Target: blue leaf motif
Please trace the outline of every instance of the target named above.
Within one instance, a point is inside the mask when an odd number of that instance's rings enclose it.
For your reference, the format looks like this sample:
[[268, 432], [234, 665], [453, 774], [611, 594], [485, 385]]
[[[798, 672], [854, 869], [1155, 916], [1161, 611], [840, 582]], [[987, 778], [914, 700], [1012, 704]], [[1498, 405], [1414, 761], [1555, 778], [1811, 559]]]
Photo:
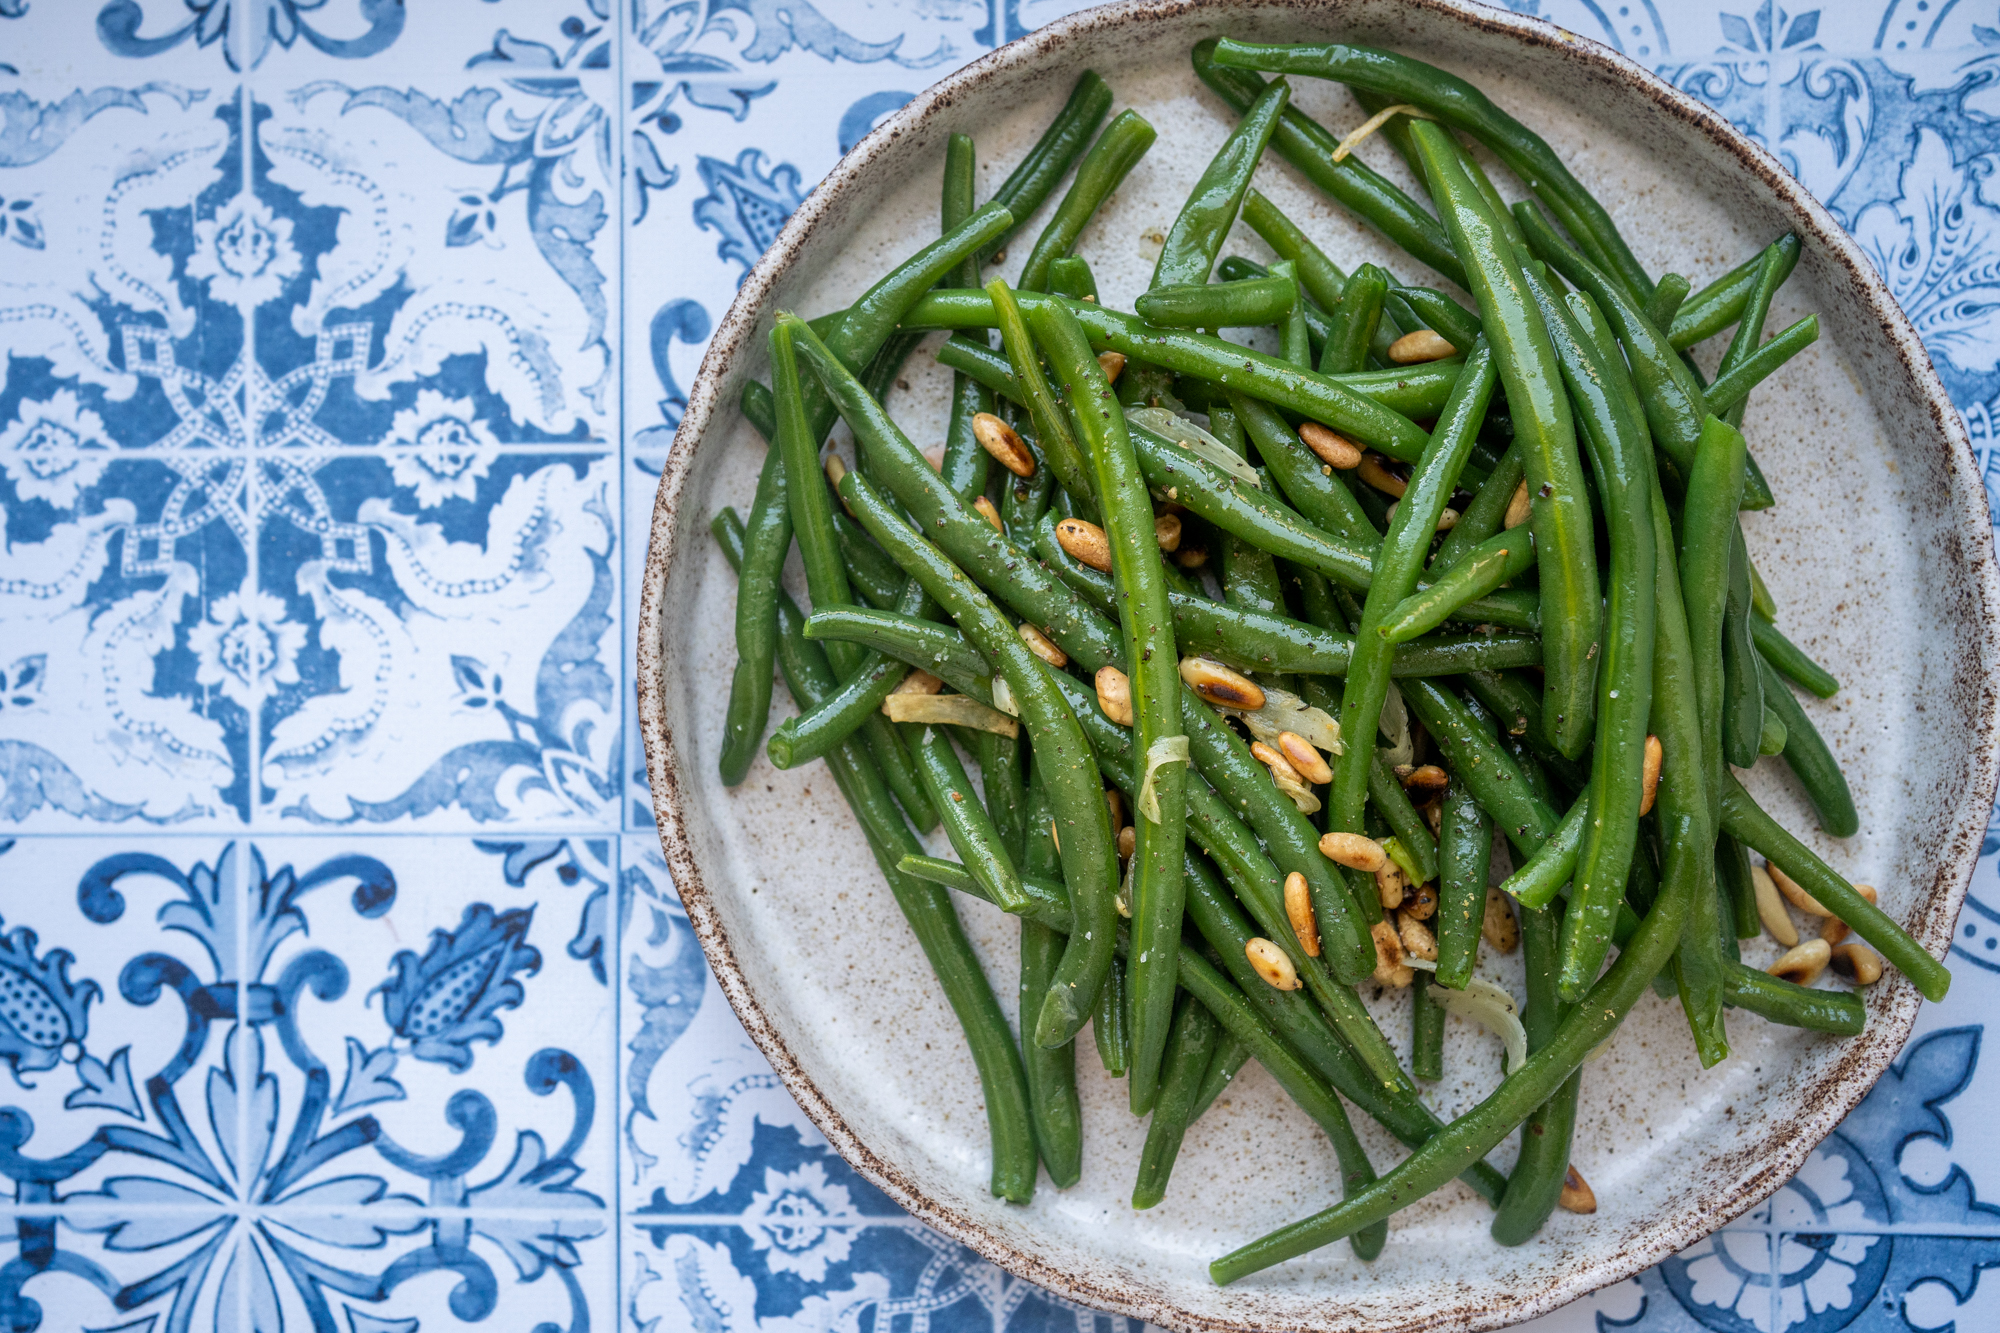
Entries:
[[698, 343], [710, 335], [710, 320], [704, 307], [695, 300], [682, 299], [667, 302], [655, 313], [649, 328], [650, 353], [655, 373], [661, 384], [664, 396], [657, 403], [668, 425], [677, 425], [687, 405], [686, 393], [678, 386], [670, 364], [671, 345], [676, 339], [689, 344]]
[[450, 659], [453, 677], [459, 689], [461, 704], [466, 707], [478, 709], [498, 706], [501, 697], [502, 681], [480, 660], [469, 656], [454, 654]]
[[0, 234], [26, 248], [36, 250], [45, 249], [46, 235], [32, 200], [14, 199], [3, 202], [5, 206], [0, 206]]
[[765, 155], [756, 148], [744, 149], [733, 164], [705, 156], [698, 158], [697, 171], [710, 193], [693, 206], [697, 225], [722, 234], [717, 253], [723, 258], [741, 263], [746, 271], [768, 247], [804, 197], [797, 168], [780, 162], [764, 169]]
[[1812, 11], [1794, 17], [1788, 26], [1782, 43], [1783, 47], [1790, 48], [1812, 40], [1816, 35], [1820, 11]]
[[132, 1082], [129, 1066], [129, 1046], [116, 1050], [108, 1064], [86, 1053], [79, 1057], [77, 1071], [82, 1086], [65, 1097], [64, 1106], [70, 1109], [91, 1106], [114, 1110], [137, 1119], [143, 1119], [143, 1113]]
[[471, 1041], [498, 1042], [504, 1031], [495, 1012], [520, 1006], [525, 994], [514, 973], [540, 971], [540, 952], [522, 942], [533, 919], [534, 908], [513, 909], [496, 915], [486, 903], [476, 903], [466, 908], [457, 931], [434, 930], [429, 948], [420, 960], [411, 950], [399, 951], [391, 962], [396, 975], [375, 989], [384, 996], [384, 1016], [395, 1035], [412, 1043], [412, 1053], [419, 1059], [442, 1063], [460, 1072], [471, 1066]]
[[347, 1069], [340, 1092], [332, 1108], [334, 1115], [341, 1115], [364, 1106], [381, 1102], [402, 1100], [407, 1096], [404, 1087], [391, 1076], [398, 1060], [393, 1050], [387, 1047], [370, 1052], [355, 1037], [346, 1038]]
[[0, 711], [9, 708], [30, 708], [39, 703], [46, 676], [46, 654], [34, 654], [19, 659], [0, 674]]
[[1748, 21], [1738, 15], [1726, 13], [1719, 15], [1719, 22], [1725, 37], [1729, 43], [1746, 50], [1757, 50], [1759, 46], [1756, 36]]
[[64, 1044], [81, 1041], [87, 1033], [87, 1006], [102, 993], [95, 981], [72, 982], [66, 972], [74, 957], [67, 950], [55, 949], [36, 959], [37, 934], [29, 927], [19, 927], [0, 940], [0, 1057], [8, 1061], [18, 1083], [23, 1072], [49, 1070], [62, 1060]]

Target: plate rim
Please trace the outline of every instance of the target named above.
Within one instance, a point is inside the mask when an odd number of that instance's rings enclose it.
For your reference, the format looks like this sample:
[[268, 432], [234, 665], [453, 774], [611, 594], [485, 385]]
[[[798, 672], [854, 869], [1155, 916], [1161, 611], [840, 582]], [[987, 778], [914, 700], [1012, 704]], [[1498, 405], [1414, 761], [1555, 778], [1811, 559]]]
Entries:
[[[661, 609], [681, 530], [680, 505], [706, 431], [729, 411], [718, 388], [730, 363], [754, 334], [776, 283], [810, 233], [894, 142], [977, 87], [1052, 58], [1083, 36], [1132, 22], [1243, 9], [1246, 0], [1116, 0], [1067, 15], [960, 67], [891, 114], [837, 162], [806, 198], [748, 273], [704, 354], [656, 492], [640, 601], [635, 688], [657, 831], [678, 895], [720, 990], [787, 1090], [841, 1158], [909, 1213], [1015, 1275], [1084, 1305], [1192, 1333], [1278, 1333], [1282, 1322], [1216, 1317], [1149, 1294], [1094, 1282], [1022, 1249], [966, 1213], [930, 1197], [901, 1167], [872, 1150], [802, 1068], [739, 967], [700, 867], [683, 833], [682, 802], [697, 799], [665, 715]], [[1398, 0], [1411, 14], [1561, 53], [1631, 88], [1744, 164], [1804, 235], [1844, 268], [1868, 304], [1947, 446], [1949, 487], [1973, 596], [1985, 631], [1978, 732], [1966, 810], [1991, 811], [2000, 774], [2000, 659], [1995, 632], [2000, 585], [1990, 513], [1966, 428], [1905, 312], [1848, 232], [1769, 152], [1712, 109], [1614, 49], [1542, 19], [1449, 0]], [[1769, 1128], [1770, 1150], [1731, 1181], [1728, 1200], [1652, 1228], [1640, 1243], [1600, 1251], [1566, 1268], [1561, 1279], [1477, 1309], [1436, 1308], [1390, 1324], [1296, 1324], [1297, 1329], [1346, 1327], [1388, 1330], [1493, 1329], [1546, 1314], [1600, 1287], [1628, 1278], [1719, 1229], [1775, 1192], [1874, 1086], [1904, 1046], [1922, 1002], [1912, 982], [1892, 971], [1879, 984], [1868, 1031], [1820, 1081], [1837, 1089]], [[1985, 830], [1984, 814], [1977, 830], [1961, 819], [1940, 854], [1939, 882], [1909, 927], [1933, 955], [1947, 954]], [[1342, 3], [1299, 5], [1296, 0], [1247, 0], [1250, 7], [1338, 9]]]

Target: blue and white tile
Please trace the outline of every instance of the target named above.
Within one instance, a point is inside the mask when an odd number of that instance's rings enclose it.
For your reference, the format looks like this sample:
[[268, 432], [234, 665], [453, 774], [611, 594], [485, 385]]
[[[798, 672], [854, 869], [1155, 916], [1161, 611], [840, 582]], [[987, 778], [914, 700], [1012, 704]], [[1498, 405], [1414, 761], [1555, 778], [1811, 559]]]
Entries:
[[[656, 494], [665, 461], [664, 453], [630, 448], [623, 464], [624, 531], [628, 536], [624, 550], [625, 584], [625, 624], [630, 628], [623, 641], [626, 681], [635, 680], [637, 637], [648, 540]], [[639, 739], [636, 690], [628, 687], [621, 692], [626, 735], [633, 739], [625, 751], [623, 818], [625, 829], [646, 831], [638, 841], [658, 855], [658, 844], [651, 832], [656, 827], [643, 745]]]

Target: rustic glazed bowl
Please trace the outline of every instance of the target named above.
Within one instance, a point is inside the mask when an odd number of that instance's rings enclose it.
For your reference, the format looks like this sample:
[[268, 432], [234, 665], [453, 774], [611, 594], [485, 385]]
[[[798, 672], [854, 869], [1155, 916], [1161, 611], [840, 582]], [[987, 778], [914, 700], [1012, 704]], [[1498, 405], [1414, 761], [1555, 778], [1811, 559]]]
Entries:
[[[764, 447], [734, 406], [746, 380], [767, 377], [765, 337], [777, 309], [816, 314], [844, 305], [895, 260], [935, 235], [943, 145], [954, 130], [976, 134], [988, 193], [1044, 125], [1082, 69], [1094, 68], [1161, 130], [1158, 143], [1081, 240], [1108, 302], [1128, 309], [1153, 265], [1143, 234], [1170, 225], [1180, 200], [1234, 121], [1189, 72], [1188, 48], [1219, 33], [1264, 41], [1346, 39], [1394, 47], [1466, 75], [1547, 137], [1610, 209], [1644, 263], [1706, 281], [1788, 228], [1805, 246], [1770, 327], [1816, 310], [1822, 339], [1753, 399], [1747, 429], [1780, 505], [1745, 519], [1755, 557], [1782, 607], [1781, 626], [1846, 683], [1835, 701], [1806, 704], [1852, 777], [1864, 832], [1841, 843], [1824, 838], [1789, 779], [1760, 765], [1752, 789], [1850, 878], [1879, 885], [1885, 907], [1941, 957], [1973, 867], [1996, 781], [1993, 533], [1965, 433], [1909, 323], [1854, 243], [1789, 175], [1715, 113], [1618, 55], [1533, 19], [1422, 0], [1114, 4], [1058, 21], [948, 77], [892, 116], [834, 169], [748, 276], [708, 351], [658, 491], [638, 642], [639, 709], [663, 848], [722, 991], [801, 1105], [846, 1160], [915, 1215], [1015, 1273], [1084, 1304], [1183, 1329], [1487, 1329], [1543, 1313], [1684, 1248], [1767, 1197], [1862, 1097], [1909, 1033], [1920, 998], [1895, 974], [1869, 990], [1866, 1033], [1843, 1041], [1731, 1015], [1732, 1059], [1701, 1071], [1677, 1005], [1649, 996], [1585, 1074], [1574, 1158], [1599, 1199], [1594, 1217], [1557, 1213], [1534, 1241], [1510, 1250], [1488, 1240], [1489, 1209], [1457, 1183], [1395, 1217], [1386, 1252], [1366, 1265], [1340, 1244], [1220, 1290], [1204, 1270], [1209, 1259], [1339, 1197], [1334, 1158], [1318, 1132], [1254, 1065], [1187, 1137], [1165, 1204], [1138, 1214], [1127, 1203], [1144, 1130], [1081, 1042], [1087, 1167], [1080, 1185], [1013, 1207], [989, 1197], [987, 1132], [976, 1076], [953, 1021], [823, 765], [780, 773], [761, 761], [744, 784], [725, 790], [715, 772], [733, 650], [734, 579], [706, 530], [719, 506], [748, 507]], [[1416, 268], [1270, 158], [1258, 182], [1345, 266], [1370, 258], [1414, 278]], [[1442, 1115], [1467, 1110], [1499, 1080], [1498, 1043], [1453, 1019], [1445, 1082], [1426, 1094]], [[889, 404], [920, 444], [941, 438], [947, 380], [920, 352]], [[1004, 1006], [1014, 1003], [1014, 922], [967, 900], [960, 909]], [[1294, 102], [1337, 129], [1362, 118], [1343, 90], [1299, 79]], [[1391, 1037], [1407, 1040], [1406, 996], [1374, 999]], [[1402, 1151], [1357, 1115], [1379, 1167]], [[1520, 993], [1518, 958], [1495, 958], [1483, 970]], [[1227, 252], [1270, 257], [1241, 227]], [[1365, 153], [1383, 171], [1401, 169], [1384, 146]], [[1750, 962], [1773, 955], [1768, 941], [1744, 944]]]

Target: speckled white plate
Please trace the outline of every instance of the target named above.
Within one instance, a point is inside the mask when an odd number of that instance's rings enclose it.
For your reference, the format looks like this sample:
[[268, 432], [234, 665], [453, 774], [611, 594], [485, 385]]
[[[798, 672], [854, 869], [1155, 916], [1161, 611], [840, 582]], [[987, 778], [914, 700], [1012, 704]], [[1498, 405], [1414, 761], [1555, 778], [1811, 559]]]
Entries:
[[[723, 991], [790, 1089], [839, 1152], [914, 1214], [1014, 1272], [1084, 1303], [1184, 1329], [1486, 1329], [1542, 1313], [1683, 1248], [1766, 1197], [1864, 1094], [1907, 1035], [1920, 1000], [1899, 976], [1872, 988], [1867, 1033], [1845, 1042], [1731, 1016], [1732, 1059], [1704, 1073], [1693, 1057], [1678, 1006], [1649, 996], [1585, 1075], [1575, 1157], [1601, 1204], [1590, 1218], [1558, 1213], [1534, 1242], [1506, 1251], [1488, 1240], [1488, 1208], [1457, 1183], [1396, 1217], [1384, 1255], [1362, 1265], [1343, 1243], [1222, 1290], [1206, 1278], [1208, 1259], [1338, 1197], [1334, 1160], [1317, 1131], [1254, 1066], [1187, 1138], [1165, 1203], [1141, 1215], [1127, 1203], [1143, 1130], [1083, 1042], [1086, 1162], [1082, 1183], [1016, 1208], [989, 1198], [986, 1129], [974, 1066], [824, 767], [779, 773], [761, 761], [741, 787], [723, 789], [715, 771], [733, 648], [734, 579], [706, 533], [716, 508], [748, 505], [764, 447], [734, 408], [745, 379], [766, 377], [765, 336], [777, 308], [816, 314], [845, 305], [888, 265], [934, 235], [944, 141], [953, 130], [977, 136], [983, 196], [1001, 179], [1088, 66], [1159, 128], [1160, 140], [1082, 239], [1108, 302], [1127, 307], [1151, 273], [1141, 234], [1163, 228], [1233, 121], [1190, 73], [1187, 49], [1211, 34], [1271, 41], [1341, 38], [1392, 46], [1465, 74], [1548, 138], [1610, 209], [1645, 263], [1705, 282], [1788, 227], [1804, 237], [1803, 261], [1780, 297], [1772, 328], [1816, 310], [1823, 338], [1752, 400], [1747, 429], [1780, 505], [1745, 519], [1754, 553], [1782, 608], [1781, 626], [1846, 682], [1836, 701], [1806, 705], [1848, 769], [1864, 830], [1844, 843], [1808, 835], [1838, 869], [1881, 888], [1885, 906], [1941, 956], [1971, 873], [1995, 783], [1995, 566], [1986, 502], [1961, 424], [1908, 323], [1855, 245], [1774, 161], [1712, 112], [1621, 57], [1530, 18], [1421, 0], [1117, 4], [1064, 19], [969, 66], [912, 100], [837, 165], [750, 274], [708, 351], [658, 493], [638, 641], [640, 714], [664, 852]], [[1371, 258], [1414, 278], [1418, 267], [1339, 212], [1273, 157], [1257, 182], [1346, 266]], [[1498, 1043], [1452, 1020], [1445, 1083], [1426, 1094], [1446, 1117], [1471, 1107], [1498, 1079]], [[920, 353], [889, 404], [920, 443], [940, 438], [947, 380]], [[999, 913], [966, 901], [961, 911], [1004, 1005], [1012, 1007], [1016, 931]], [[1336, 129], [1361, 119], [1342, 90], [1298, 79], [1294, 102]], [[1767, 763], [1750, 784], [1794, 830], [1816, 829], [1803, 801]], [[1393, 1038], [1407, 1041], [1406, 998], [1377, 1005]], [[1361, 1125], [1380, 1168], [1401, 1157], [1388, 1136]], [[1226, 252], [1270, 257], [1242, 227]], [[1519, 992], [1517, 958], [1483, 966]], [[1376, 145], [1370, 162], [1401, 175], [1392, 153]]]

